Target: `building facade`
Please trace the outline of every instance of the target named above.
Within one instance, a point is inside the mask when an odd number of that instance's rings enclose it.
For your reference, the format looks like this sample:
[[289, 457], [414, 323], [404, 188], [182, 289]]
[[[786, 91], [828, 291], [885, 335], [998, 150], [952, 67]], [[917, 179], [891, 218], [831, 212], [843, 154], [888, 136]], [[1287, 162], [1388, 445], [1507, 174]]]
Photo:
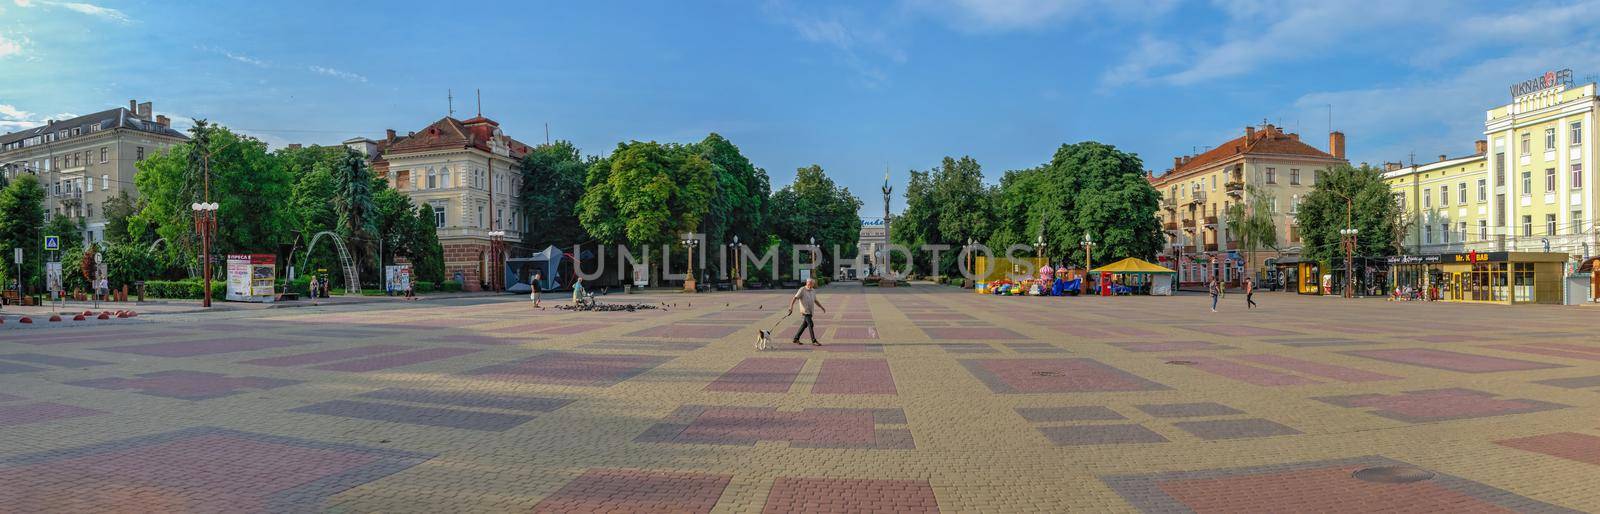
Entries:
[[1406, 241], [1407, 250], [1417, 255], [1457, 252], [1556, 252], [1578, 257], [1595, 255], [1600, 233], [1596, 231], [1594, 209], [1598, 200], [1594, 164], [1598, 154], [1592, 131], [1600, 105], [1594, 83], [1574, 87], [1554, 72], [1550, 83], [1539, 89], [1521, 89], [1511, 103], [1486, 111], [1485, 139], [1478, 142], [1476, 155], [1404, 167], [1392, 166], [1385, 176], [1410, 225]]
[[460, 279], [467, 290], [500, 290], [504, 288], [503, 262], [510, 257], [526, 253], [523, 242], [528, 228], [518, 199], [521, 186], [520, 161], [532, 148], [502, 133], [497, 122], [481, 116], [462, 121], [447, 116], [418, 131], [401, 136], [389, 129], [382, 140], [357, 138], [346, 141], [345, 145], [368, 156], [375, 174], [385, 178], [393, 188], [408, 195], [414, 204], [429, 206], [433, 211], [437, 234], [444, 251], [446, 278]]
[[1262, 271], [1268, 259], [1298, 258], [1301, 243], [1294, 219], [1300, 199], [1310, 192], [1323, 172], [1336, 165], [1346, 164], [1343, 132], [1331, 132], [1326, 152], [1302, 141], [1298, 133], [1285, 132], [1271, 124], [1245, 127], [1243, 135], [1197, 155], [1174, 157], [1174, 167], [1149, 180], [1162, 196], [1160, 215], [1168, 243], [1159, 259], [1166, 265], [1179, 271], [1179, 282], [1190, 284], [1203, 283], [1214, 277], [1232, 285], [1239, 282], [1251, 256], [1240, 247], [1238, 239], [1227, 231], [1227, 213], [1235, 204], [1249, 204], [1248, 189], [1256, 189], [1267, 197], [1277, 230], [1277, 249], [1260, 248], [1248, 266], [1249, 270]]
[[85, 221], [85, 232], [76, 236], [86, 241], [104, 240], [106, 221], [104, 205], [124, 191], [132, 198], [139, 196], [134, 184], [137, 162], [187, 140], [186, 136], [171, 128], [170, 120], [165, 115], [153, 115], [153, 103], [130, 100], [127, 108], [120, 107], [66, 120], [48, 122], [42, 126], [0, 136], [0, 172], [10, 178], [22, 173], [36, 174], [46, 189], [45, 217], [66, 216]]

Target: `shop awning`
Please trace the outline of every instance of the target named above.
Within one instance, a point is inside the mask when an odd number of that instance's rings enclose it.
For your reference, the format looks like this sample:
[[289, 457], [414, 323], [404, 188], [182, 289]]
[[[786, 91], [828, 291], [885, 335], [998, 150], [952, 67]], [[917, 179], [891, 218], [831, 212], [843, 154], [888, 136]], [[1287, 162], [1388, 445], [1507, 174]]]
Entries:
[[1127, 274], [1172, 274], [1176, 271], [1136, 258], [1130, 257], [1096, 269], [1091, 270], [1092, 273], [1100, 273], [1105, 272]]

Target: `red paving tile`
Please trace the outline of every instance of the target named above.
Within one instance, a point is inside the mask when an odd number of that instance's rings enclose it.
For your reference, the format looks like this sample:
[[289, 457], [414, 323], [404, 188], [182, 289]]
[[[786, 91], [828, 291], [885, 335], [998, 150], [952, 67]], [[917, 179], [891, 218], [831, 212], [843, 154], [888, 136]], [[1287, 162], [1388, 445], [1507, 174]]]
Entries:
[[382, 370], [449, 358], [478, 352], [483, 350], [472, 348], [431, 348], [348, 361], [339, 362], [313, 367], [317, 369], [335, 371], [362, 372]]
[[842, 327], [835, 329], [834, 338], [839, 339], [851, 339], [856, 340], [869, 339], [873, 340], [878, 339], [878, 333], [875, 327]]
[[1501, 400], [1488, 393], [1458, 388], [1407, 392], [1393, 395], [1373, 394], [1313, 398], [1327, 403], [1348, 407], [1375, 407], [1373, 414], [1410, 423], [1417, 423], [1474, 418], [1541, 411], [1565, 407], [1559, 404], [1521, 399]]
[[184, 357], [252, 351], [300, 345], [310, 344], [314, 341], [279, 339], [271, 339], [251, 337], [152, 343], [137, 345], [96, 348], [100, 351], [117, 352], [159, 357]]
[[807, 361], [803, 358], [747, 358], [705, 387], [706, 391], [758, 393], [787, 393]]
[[[13, 426], [47, 422], [57, 420], [107, 414], [107, 412], [51, 402], [38, 402], [34, 403], [0, 405], [0, 426]], [[0, 500], [0, 506], [5, 506], [4, 502]]]
[[1434, 483], [1388, 484], [1361, 481], [1350, 477], [1356, 468], [1334, 467], [1255, 475], [1166, 481], [1160, 483], [1159, 489], [1196, 513], [1277, 512], [1302, 512], [1325, 509], [1348, 512], [1435, 512], [1474, 513], [1515, 512], [1508, 509]]
[[991, 327], [926, 327], [921, 330], [931, 338], [937, 340], [965, 340], [1026, 339], [1023, 335], [1005, 328]]
[[1347, 367], [1292, 358], [1278, 355], [1259, 354], [1234, 356], [1234, 358], [1251, 362], [1290, 370], [1311, 375], [1353, 383], [1374, 381], [1397, 380], [1403, 378], [1394, 376]]
[[1566, 367], [1562, 365], [1478, 355], [1434, 349], [1411, 348], [1406, 349], [1364, 350], [1346, 351], [1341, 353], [1378, 360], [1469, 373], [1482, 373]]
[[1223, 359], [1204, 357], [1193, 356], [1189, 357], [1172, 357], [1173, 360], [1189, 361], [1195, 363], [1190, 366], [1196, 369], [1242, 382], [1260, 386], [1288, 386], [1314, 384], [1319, 382], [1304, 377], [1236, 363]]
[[1600, 437], [1570, 432], [1563, 432], [1529, 437], [1496, 441], [1500, 445], [1589, 464], [1600, 465]]
[[846, 479], [838, 478], [793, 478], [781, 477], [774, 481], [762, 512], [772, 514], [797, 512], [816, 513], [939, 513], [938, 502], [931, 485], [925, 480]]
[[1091, 359], [1078, 358], [1074, 359], [1001, 359], [961, 360], [962, 365], [995, 393], [1010, 394], [1092, 392], [1165, 390], [1167, 387]]
[[815, 384], [812, 389], [812, 394], [876, 394], [893, 395], [897, 393], [894, 379], [887, 360], [881, 359], [828, 359], [823, 362]]
[[1562, 347], [1571, 345], [1553, 345], [1544, 344], [1540, 345], [1489, 345], [1484, 347], [1507, 351], [1585, 360], [1600, 361], [1600, 353], [1593, 353], [1586, 351], [1575, 351]]
[[239, 363], [265, 366], [284, 367], [306, 365], [395, 352], [409, 349], [412, 347], [397, 345], [370, 345], [358, 347], [282, 356], [247, 360]]

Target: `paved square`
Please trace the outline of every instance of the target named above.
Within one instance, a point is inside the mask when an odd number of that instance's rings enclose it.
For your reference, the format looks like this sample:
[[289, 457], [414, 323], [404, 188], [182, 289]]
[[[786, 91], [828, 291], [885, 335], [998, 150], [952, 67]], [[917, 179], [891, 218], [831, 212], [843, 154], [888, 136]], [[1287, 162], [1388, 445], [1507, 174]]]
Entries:
[[[818, 316], [824, 347], [788, 345], [795, 318], [784, 321], [769, 352], [752, 348], [755, 330], [780, 322], [790, 291], [611, 294], [600, 301], [667, 304], [665, 311], [581, 312], [531, 309], [524, 296], [472, 295], [251, 309], [26, 326], [0, 324], [0, 512], [1129, 512], [1495, 511], [1599, 513], [1600, 383], [1592, 308], [1387, 302], [1259, 292], [1260, 309], [1244, 310], [1242, 297], [1230, 294], [1212, 314], [1207, 296], [1187, 293], [1172, 297], [994, 298], [940, 285], [872, 288], [839, 282], [818, 291], [831, 312]], [[1390, 483], [1354, 479], [1356, 470], [1383, 466], [1420, 467], [1420, 482]]]

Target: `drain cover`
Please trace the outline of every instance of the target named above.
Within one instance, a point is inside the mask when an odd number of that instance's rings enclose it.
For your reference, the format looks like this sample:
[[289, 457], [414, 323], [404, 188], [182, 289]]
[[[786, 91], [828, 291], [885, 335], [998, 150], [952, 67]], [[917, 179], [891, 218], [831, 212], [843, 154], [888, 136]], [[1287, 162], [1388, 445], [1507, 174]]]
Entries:
[[1032, 373], [1034, 376], [1045, 377], [1057, 377], [1064, 376], [1063, 372], [1055, 371], [1037, 371]]
[[1411, 483], [1430, 479], [1436, 476], [1433, 472], [1410, 466], [1382, 466], [1359, 469], [1353, 473], [1353, 477], [1364, 481], [1382, 483]]
[[1193, 361], [1181, 360], [1174, 360], [1165, 362], [1165, 364], [1174, 365], [1193, 365], [1197, 363]]

